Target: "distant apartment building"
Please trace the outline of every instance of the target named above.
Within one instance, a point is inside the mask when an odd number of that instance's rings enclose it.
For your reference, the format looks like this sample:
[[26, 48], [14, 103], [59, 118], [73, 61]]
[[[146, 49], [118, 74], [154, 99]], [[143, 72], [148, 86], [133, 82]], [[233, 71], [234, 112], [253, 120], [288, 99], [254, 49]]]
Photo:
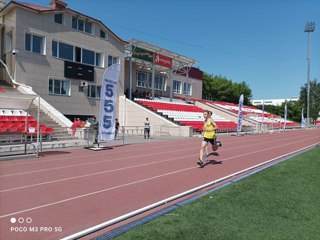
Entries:
[[288, 102], [293, 101], [297, 101], [300, 99], [297, 97], [291, 97], [293, 98], [283, 99], [267, 99], [261, 100], [263, 99], [259, 100], [251, 100], [251, 104], [254, 106], [261, 105], [271, 105], [278, 106], [283, 105], [281, 104], [287, 101]]

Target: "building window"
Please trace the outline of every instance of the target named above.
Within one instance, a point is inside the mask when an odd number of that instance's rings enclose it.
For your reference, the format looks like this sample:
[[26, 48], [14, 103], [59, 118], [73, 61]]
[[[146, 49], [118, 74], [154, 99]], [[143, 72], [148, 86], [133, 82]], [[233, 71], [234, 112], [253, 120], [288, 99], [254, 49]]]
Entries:
[[85, 24], [85, 32], [91, 34], [92, 34], [92, 24], [90, 22], [86, 21]]
[[83, 31], [84, 31], [84, 25], [85, 27], [84, 23], [85, 23], [83, 19], [78, 19], [78, 29], [76, 30]]
[[80, 31], [85, 32], [90, 34], [94, 34], [92, 32], [92, 23], [88, 21], [81, 18], [79, 18], [75, 16], [73, 16], [72, 19], [72, 28], [77, 30]]
[[184, 83], [183, 86], [183, 94], [186, 94], [190, 96], [192, 95], [192, 92], [191, 83]]
[[59, 43], [58, 57], [63, 59], [73, 61], [73, 46], [71, 45], [60, 42]]
[[173, 80], [173, 93], [181, 94], [181, 81]]
[[52, 56], [57, 57], [58, 57], [58, 43], [56, 41], [52, 41]]
[[55, 14], [54, 17], [54, 22], [59, 24], [63, 24], [63, 14], [61, 13], [59, 14]]
[[82, 55], [83, 53], [82, 59], [82, 63], [93, 65], [95, 65], [95, 52], [90, 50], [84, 49], [82, 49]]
[[102, 30], [100, 30], [100, 38], [107, 39], [107, 37], [106, 32], [105, 32]]
[[146, 79], [147, 75], [146, 77], [147, 73], [146, 72], [142, 72], [138, 71], [136, 73], [136, 82], [137, 82], [136, 86], [141, 87], [145, 87], [146, 85]]
[[87, 93], [87, 97], [91, 98], [100, 99], [101, 87], [102, 86], [94, 85], [88, 85]]
[[108, 67], [112, 65], [112, 64], [119, 63], [119, 59], [120, 58], [116, 57], [109, 55], [108, 58]]
[[154, 84], [155, 90], [163, 90], [163, 87], [164, 79], [162, 75], [155, 75], [155, 86]]
[[74, 29], [78, 29], [78, 21], [77, 17], [74, 17], [73, 15], [72, 20], [72, 28]]
[[41, 54], [44, 54], [44, 37], [31, 34], [27, 33], [26, 32], [25, 39], [25, 50], [28, 51]]
[[148, 84], [148, 88], [151, 89], [152, 89], [152, 74], [150, 73], [147, 74]]
[[49, 78], [49, 94], [56, 95], [70, 96], [71, 89], [70, 86], [70, 80], [61, 80], [57, 79]]
[[82, 58], [82, 53], [81, 48], [77, 47], [75, 47], [75, 60], [76, 62], [80, 62], [81, 64]]
[[78, 47], [53, 40], [52, 43], [52, 56], [63, 59], [76, 62], [92, 65], [99, 67], [103, 67], [103, 58], [104, 54], [103, 53], [99, 53], [91, 50], [85, 49]]
[[96, 66], [103, 67], [103, 54], [101, 53], [97, 53], [96, 51], [95, 56], [96, 61], [95, 64]]

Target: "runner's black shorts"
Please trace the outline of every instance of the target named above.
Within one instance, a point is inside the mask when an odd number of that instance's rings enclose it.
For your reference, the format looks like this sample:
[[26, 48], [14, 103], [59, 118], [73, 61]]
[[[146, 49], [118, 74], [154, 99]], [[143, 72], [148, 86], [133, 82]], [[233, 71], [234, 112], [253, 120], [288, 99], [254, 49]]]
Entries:
[[205, 138], [204, 136], [203, 141], [204, 141], [208, 143], [209, 141], [212, 145], [216, 145], [217, 141], [217, 138], [209, 139], [211, 138]]

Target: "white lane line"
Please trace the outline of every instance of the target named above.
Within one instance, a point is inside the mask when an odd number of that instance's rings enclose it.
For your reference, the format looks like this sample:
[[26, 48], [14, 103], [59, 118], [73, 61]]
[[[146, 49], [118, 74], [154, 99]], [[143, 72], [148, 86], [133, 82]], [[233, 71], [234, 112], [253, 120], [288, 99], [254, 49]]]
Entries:
[[[79, 164], [75, 164], [59, 167], [42, 169], [31, 171], [17, 173], [4, 175], [1, 175], [0, 178], [7, 177], [9, 177], [21, 175], [30, 174], [49, 171], [55, 170], [59, 170], [74, 167], [89, 165], [97, 164], [114, 161], [124, 160], [132, 158], [140, 157], [149, 156], [157, 154], [163, 154], [163, 152], [158, 152], [160, 153], [152, 153], [135, 156], [133, 156], [121, 158], [109, 160], [97, 161], [90, 162]], [[250, 145], [251, 147], [263, 144], [270, 143], [275, 143], [275, 140], [270, 140], [272, 141], [265, 141]], [[184, 150], [180, 148], [177, 149], [172, 151], [166, 151], [166, 153], [182, 151]], [[235, 147], [227, 150], [231, 151], [239, 148], [243, 148], [243, 146], [238, 146], [240, 147]], [[295, 138], [301, 139], [301, 136], [299, 136]], [[292, 140], [292, 136], [290, 139]], [[283, 141], [283, 139], [280, 140]]]
[[89, 174], [81, 175], [73, 177], [66, 178], [50, 181], [39, 183], [36, 184], [23, 186], [9, 189], [1, 190], [0, 193], [23, 189], [28, 188], [44, 185], [53, 183], [57, 183], [59, 182], [73, 180], [81, 178], [89, 177], [93, 176], [98, 175], [109, 173], [126, 170], [134, 168], [136, 168], [151, 165], [165, 163], [163, 162], [173, 161], [179, 159], [183, 159], [187, 157], [190, 157], [190, 155], [185, 155], [187, 156], [182, 156], [175, 158], [168, 159], [161, 161], [157, 161], [136, 165], [110, 170], [99, 172], [97, 172]]
[[[0, 216], [0, 219], [3, 218], [14, 215], [39, 209], [55, 205], [69, 201], [70, 201], [97, 194], [124, 187], [140, 183], [145, 182], [159, 178], [170, 175], [186, 171], [193, 169], [198, 168], [198, 166], [192, 166], [194, 167], [190, 167], [171, 172], [144, 179], [124, 184], [101, 190], [69, 198], [54, 202], [23, 210], [3, 215]], [[307, 147], [282, 155], [273, 159], [278, 159], [284, 156], [287, 156], [300, 151], [304, 149], [309, 148]], [[319, 142], [309, 146], [309, 147], [313, 146], [318, 145], [320, 142]], [[243, 155], [245, 155], [252, 154], [253, 152], [248, 153]], [[261, 165], [263, 164], [261, 163], [255, 166]], [[301, 142], [303, 141], [298, 141], [295, 143]], [[272, 149], [277, 147], [273, 147], [269, 149]], [[269, 162], [272, 160], [269, 160], [265, 162]], [[264, 150], [260, 150], [263, 151], [268, 150], [266, 149]], [[255, 151], [254, 153], [255, 153], [260, 151]], [[286, 144], [284, 145], [288, 145], [290, 144]], [[276, 146], [279, 147], [281, 146]], [[233, 158], [235, 157], [230, 157]]]
[[[27, 161], [16, 163], [16, 162], [8, 164], [1, 164], [1, 161], [0, 163], [0, 167], [12, 167], [22, 165], [29, 165], [41, 163], [45, 163], [57, 161], [73, 160], [74, 158], [75, 160], [80, 156], [76, 156], [64, 157], [68, 154], [71, 154], [71, 156], [73, 152], [66, 152], [66, 154], [62, 154], [49, 160], [43, 160], [43, 159], [35, 161]], [[164, 148], [168, 148], [168, 146], [166, 145], [159, 146], [159, 142], [156, 146], [151, 146], [151, 148], [148, 144], [148, 149], [152, 150]], [[140, 150], [145, 150], [145, 146], [142, 147], [144, 148], [137, 148], [137, 146], [133, 149], [126, 149], [126, 153], [133, 152], [142, 151]], [[181, 141], [177, 141], [174, 145], [175, 147], [178, 146], [183, 146], [187, 145]], [[81, 157], [89, 157], [93, 156], [91, 150], [90, 153], [81, 155]], [[105, 155], [105, 152], [101, 151], [102, 152], [95, 152], [95, 156], [98, 156]], [[186, 143], [190, 145], [192, 146], [195, 142], [190, 140]], [[117, 147], [111, 146], [107, 146], [105, 147], [110, 147], [114, 149], [112, 150], [117, 150]], [[116, 154], [119, 152], [113, 152], [110, 154]], [[177, 142], [179, 143], [178, 145]]]
[[85, 194], [70, 198], [65, 199], [47, 204], [42, 205], [35, 207], [19, 211], [3, 215], [0, 216], [0, 219], [18, 214], [19, 214], [39, 209], [51, 206], [60, 204], [66, 202], [90, 196], [101, 193], [120, 188], [125, 187], [136, 184], [149, 181], [155, 179], [174, 174], [181, 172], [187, 171], [193, 169], [198, 168], [198, 166], [194, 166], [192, 167], [186, 168], [171, 172], [163, 174], [148, 178], [128, 183], [120, 185], [105, 189]]
[[[121, 168], [110, 170], [99, 172], [89, 174], [81, 175], [73, 177], [61, 179], [50, 181], [39, 183], [36, 184], [23, 186], [14, 188], [1, 190], [0, 193], [23, 189], [49, 184], [72, 180], [87, 177], [104, 174], [114, 172], [135, 168], [151, 165], [158, 164], [165, 162], [172, 161], [179, 159], [183, 159], [187, 157], [193, 156], [197, 156], [199, 154], [194, 154], [192, 155], [182, 156], [175, 158], [168, 159], [161, 161], [156, 161], [143, 164], [137, 165]], [[222, 159], [219, 161], [224, 161], [244, 156], [261, 152], [270, 150], [288, 145], [290, 145], [296, 143], [300, 143], [306, 140], [301, 140], [299, 141], [293, 142], [268, 148], [266, 149], [249, 152], [242, 154]]]
[[[75, 167], [90, 165], [102, 163], [111, 162], [129, 159], [134, 158], [138, 158], [148, 156], [153, 156], [159, 154], [166, 154], [163, 152], [159, 152], [157, 153], [151, 153], [126, 157], [115, 159], [111, 159], [99, 161], [93, 161], [85, 163], [79, 164], [74, 164], [61, 167], [49, 168], [32, 171], [17, 173], [4, 175], [0, 176], [0, 178], [7, 177], [17, 176], [20, 175], [31, 174], [36, 173], [49, 171], [54, 170], [58, 170]], [[168, 151], [165, 153], [170, 153], [180, 151], [182, 150], [178, 149], [180, 150], [175, 149], [177, 150]]]
[[[1, 161], [0, 164], [0, 168], [3, 167], [8, 167], [20, 165], [28, 165], [40, 163], [44, 163], [58, 161], [72, 160], [75, 159], [76, 161], [79, 156], [75, 156], [65, 157], [65, 154], [64, 157], [59, 156], [55, 158], [48, 160], [44, 160], [23, 162], [7, 164], [1, 164]], [[199, 138], [193, 138], [189, 140], [168, 141], [163, 141], [161, 143], [175, 142], [174, 146], [180, 146], [180, 145], [185, 147], [186, 143], [193, 146], [195, 141], [199, 140]], [[262, 139], [266, 140], [270, 139], [274, 139], [276, 133], [272, 134], [254, 135], [250, 135], [253, 137], [259, 136], [263, 136], [264, 138]], [[151, 149], [158, 149], [165, 148], [169, 147], [167, 145], [163, 145], [159, 146], [159, 143], [159, 142], [158, 142], [147, 143], [150, 145], [155, 145], [157, 146], [152, 146]], [[234, 143], [238, 142], [238, 139], [229, 137], [228, 144], [232, 145], [232, 143]], [[145, 150], [145, 145], [144, 147], [140, 149], [135, 146], [135, 148], [130, 150], [127, 150], [127, 152], [132, 152], [136, 151]], [[100, 152], [96, 152], [95, 155], [96, 156], [104, 155], [106, 153]], [[80, 157], [90, 157], [93, 155], [91, 154], [85, 154]], [[244, 141], [242, 141], [242, 143], [247, 142], [252, 142], [252, 139], [247, 139]], [[289, 137], [282, 139], [278, 139], [282, 141], [286, 139], [292, 139], [292, 136], [287, 136]], [[310, 132], [305, 132], [304, 131], [305, 135], [310, 135]], [[137, 146], [141, 146], [141, 144], [137, 144]], [[282, 132], [281, 133], [277, 133], [277, 134], [281, 134]], [[301, 137], [301, 135], [298, 136]], [[267, 141], [270, 142], [272, 141]]]
[[81, 231], [65, 237], [59, 240], [70, 240], [77, 239], [80, 237], [84, 236], [102, 229], [120, 222], [140, 214], [155, 208], [173, 201], [190, 194], [206, 188], [210, 187], [215, 184], [237, 176], [244, 173], [258, 168], [262, 166], [289, 156], [300, 152], [312, 147], [318, 144], [314, 144], [309, 146], [277, 157], [256, 165], [250, 167], [228, 175], [197, 187], [178, 194], [173, 196], [154, 203], [150, 205], [144, 207], [107, 221]]

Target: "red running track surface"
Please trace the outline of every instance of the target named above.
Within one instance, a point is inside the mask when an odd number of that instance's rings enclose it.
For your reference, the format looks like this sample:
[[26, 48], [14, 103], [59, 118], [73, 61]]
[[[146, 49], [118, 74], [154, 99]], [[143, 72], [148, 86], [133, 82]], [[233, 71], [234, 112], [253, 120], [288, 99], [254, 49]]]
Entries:
[[65, 149], [61, 151], [44, 152], [40, 158], [0, 162], [0, 239], [13, 240], [32, 240], [57, 239], [62, 238], [159, 201], [249, 167], [312, 145], [320, 143], [320, 129], [314, 130], [303, 130], [261, 135], [229, 136], [223, 136], [219, 138], [223, 143], [223, 147], [215, 155], [209, 156], [209, 160], [221, 161], [221, 164], [208, 164], [203, 169], [196, 165], [199, 154], [201, 138], [194, 138], [172, 141], [151, 142], [149, 143], [119, 146], [112, 149], [94, 152], [86, 149]]

